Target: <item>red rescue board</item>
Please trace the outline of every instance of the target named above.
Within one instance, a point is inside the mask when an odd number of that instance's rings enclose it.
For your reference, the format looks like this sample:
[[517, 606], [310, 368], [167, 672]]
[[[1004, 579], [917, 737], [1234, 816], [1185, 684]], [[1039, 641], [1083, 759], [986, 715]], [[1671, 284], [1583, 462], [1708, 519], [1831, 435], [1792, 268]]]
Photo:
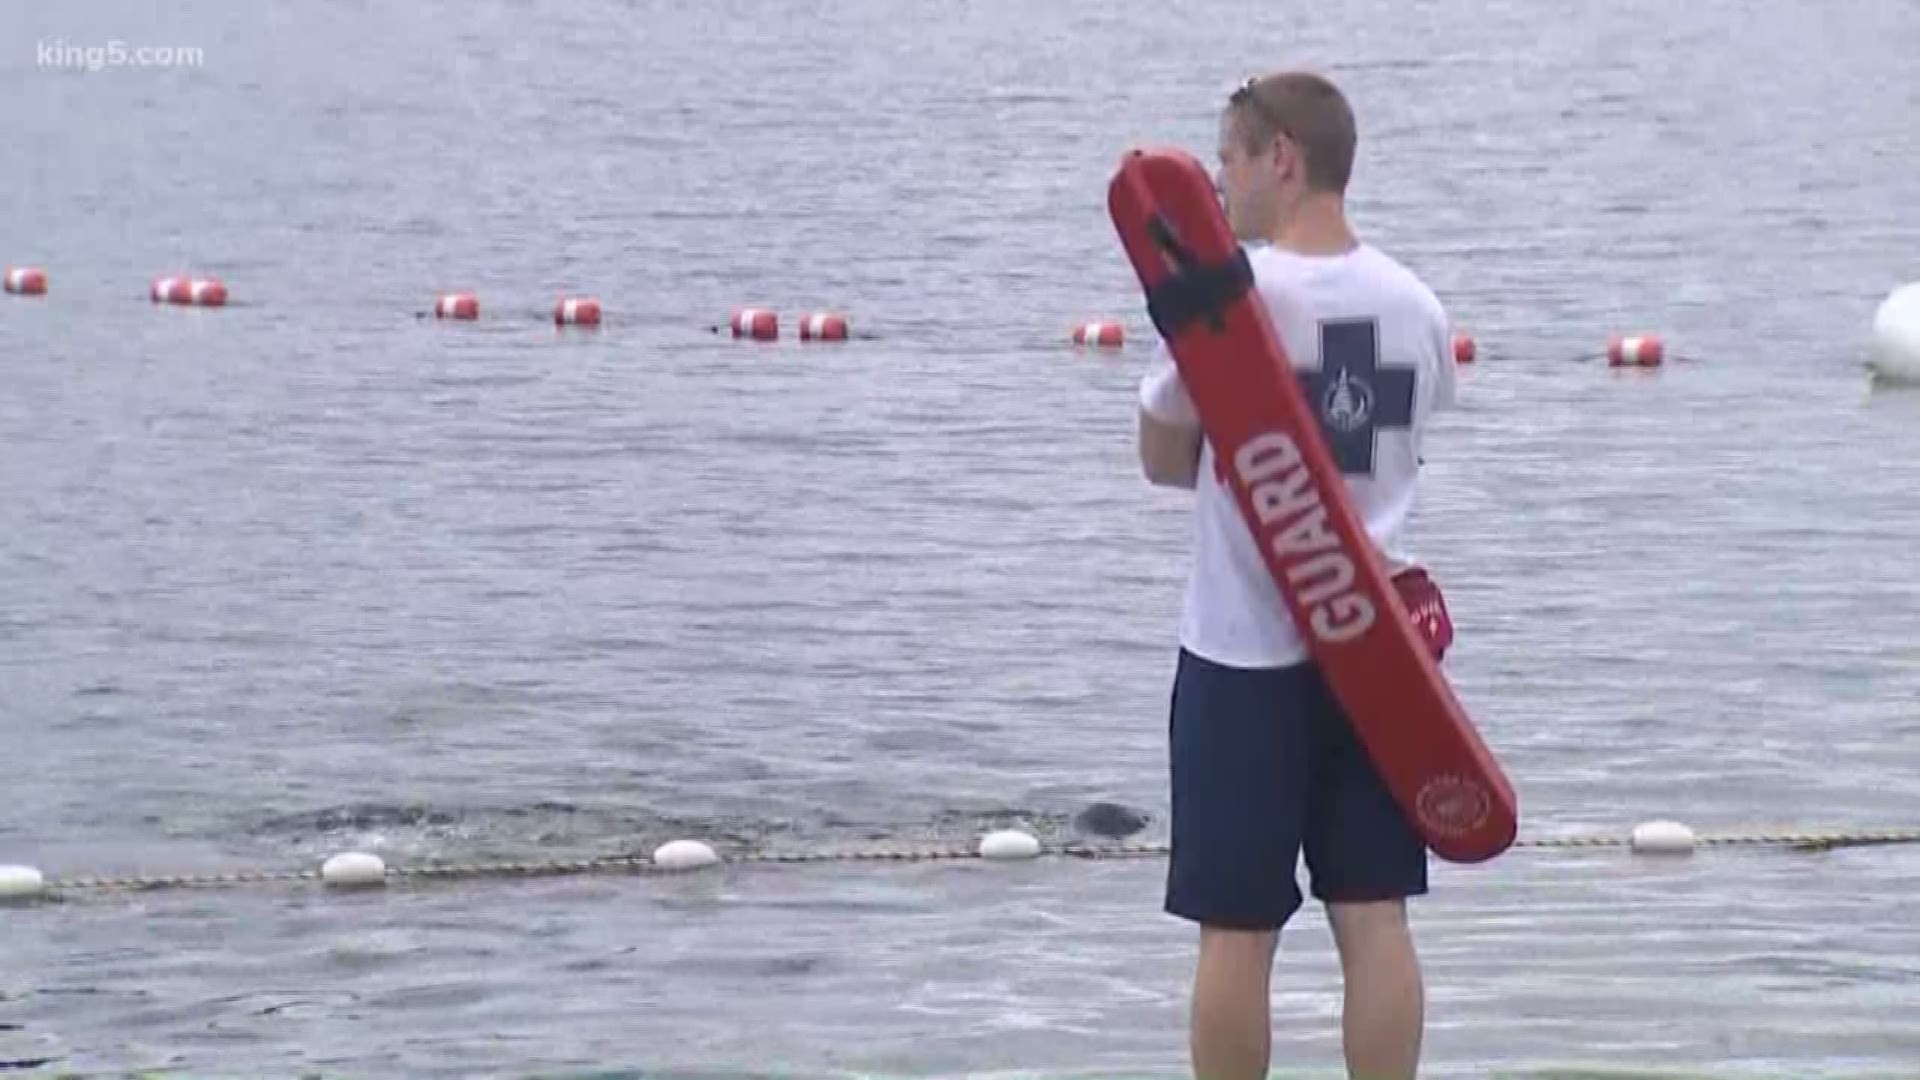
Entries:
[[1347, 497], [1346, 486], [1264, 304], [1252, 286], [1251, 268], [1222, 211], [1211, 178], [1196, 159], [1178, 148], [1129, 150], [1109, 183], [1109, 214], [1146, 293], [1154, 323], [1164, 338], [1237, 503], [1311, 652], [1397, 802], [1433, 851], [1447, 861], [1467, 863], [1490, 860], [1511, 846], [1518, 828], [1514, 790], [1445, 679]]

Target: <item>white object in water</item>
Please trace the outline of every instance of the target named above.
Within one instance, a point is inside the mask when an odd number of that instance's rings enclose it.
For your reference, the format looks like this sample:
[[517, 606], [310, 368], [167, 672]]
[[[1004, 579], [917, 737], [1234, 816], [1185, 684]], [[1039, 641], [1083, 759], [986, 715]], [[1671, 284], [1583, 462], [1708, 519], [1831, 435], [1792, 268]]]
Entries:
[[1041, 853], [1041, 845], [1038, 839], [1024, 830], [1013, 829], [990, 832], [981, 838], [978, 850], [982, 858], [994, 860], [1015, 860], [1035, 858]]
[[682, 839], [665, 843], [656, 849], [652, 857], [653, 863], [662, 869], [672, 871], [696, 870], [718, 864], [721, 860], [713, 848], [702, 841]]
[[45, 881], [42, 872], [33, 867], [20, 865], [0, 865], [0, 900], [27, 899], [38, 897], [45, 892]]
[[1670, 821], [1650, 821], [1638, 825], [1633, 831], [1631, 841], [1632, 849], [1637, 852], [1652, 854], [1689, 854], [1694, 850], [1696, 839], [1694, 831], [1683, 823]]
[[364, 886], [385, 884], [386, 864], [377, 855], [361, 852], [348, 852], [333, 856], [323, 864], [321, 872], [322, 880], [327, 884], [337, 886]]
[[1872, 328], [1873, 344], [1869, 367], [1876, 377], [1891, 382], [1920, 384], [1920, 280], [1895, 289], [1877, 309]]

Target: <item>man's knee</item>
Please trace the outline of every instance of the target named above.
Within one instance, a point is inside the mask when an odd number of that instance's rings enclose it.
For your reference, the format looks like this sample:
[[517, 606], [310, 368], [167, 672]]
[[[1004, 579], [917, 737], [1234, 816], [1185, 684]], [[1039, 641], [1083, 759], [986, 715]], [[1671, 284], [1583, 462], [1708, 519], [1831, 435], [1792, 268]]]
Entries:
[[1410, 942], [1410, 932], [1405, 899], [1386, 899], [1361, 901], [1334, 901], [1326, 903], [1328, 918], [1337, 946], [1343, 954], [1375, 951], [1382, 948], [1399, 948]]
[[1257, 969], [1271, 966], [1278, 945], [1278, 931], [1203, 924], [1200, 928], [1200, 959], [1203, 966]]

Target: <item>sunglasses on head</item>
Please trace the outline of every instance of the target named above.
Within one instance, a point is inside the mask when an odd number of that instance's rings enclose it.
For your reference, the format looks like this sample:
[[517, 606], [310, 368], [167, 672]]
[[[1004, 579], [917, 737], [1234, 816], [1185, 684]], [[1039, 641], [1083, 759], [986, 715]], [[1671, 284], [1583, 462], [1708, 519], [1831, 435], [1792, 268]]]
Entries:
[[1258, 92], [1262, 81], [1261, 77], [1255, 76], [1249, 78], [1229, 95], [1229, 105], [1235, 107], [1248, 104], [1261, 115], [1278, 133], [1292, 139], [1292, 134], [1282, 118], [1261, 97]]

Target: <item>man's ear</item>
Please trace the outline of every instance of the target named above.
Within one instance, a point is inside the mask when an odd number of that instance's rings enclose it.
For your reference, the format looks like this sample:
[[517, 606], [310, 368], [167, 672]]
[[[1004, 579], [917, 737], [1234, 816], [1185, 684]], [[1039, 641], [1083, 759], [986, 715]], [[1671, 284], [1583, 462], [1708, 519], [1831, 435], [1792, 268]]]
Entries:
[[1283, 175], [1287, 175], [1297, 171], [1300, 165], [1296, 146], [1283, 135], [1275, 135], [1272, 146], [1275, 162], [1275, 169]]

